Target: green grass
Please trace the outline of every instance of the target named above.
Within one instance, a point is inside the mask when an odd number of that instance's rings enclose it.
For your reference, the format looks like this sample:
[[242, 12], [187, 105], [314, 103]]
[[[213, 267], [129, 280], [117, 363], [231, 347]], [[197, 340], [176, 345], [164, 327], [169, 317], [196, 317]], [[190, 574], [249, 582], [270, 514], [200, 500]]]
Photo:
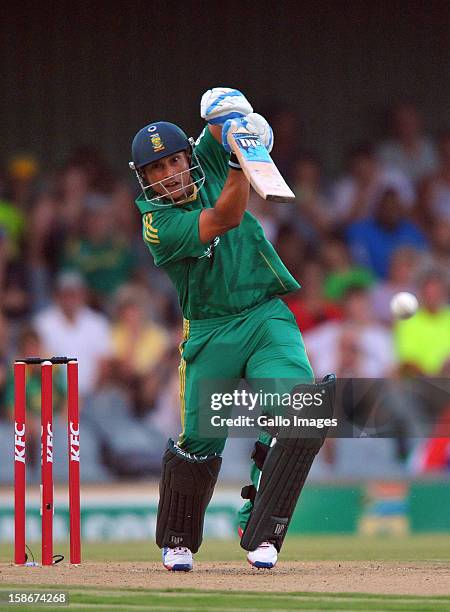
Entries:
[[[242, 610], [249, 612], [261, 610], [336, 610], [438, 612], [450, 610], [450, 597], [429, 597], [394, 595], [370, 595], [347, 593], [332, 594], [295, 592], [283, 594], [277, 594], [252, 592], [240, 593], [225, 591], [205, 591], [188, 589], [146, 590], [127, 589], [101, 590], [90, 588], [86, 589], [61, 587], [61, 590], [69, 592], [70, 604], [69, 609], [85, 610], [99, 607], [117, 612], [127, 612], [131, 610], [183, 610], [187, 612], [201, 610], [227, 611]], [[8, 591], [5, 587], [0, 587], [0, 596], [4, 602]], [[13, 607], [17, 610], [25, 612], [30, 611], [30, 606]], [[44, 592], [58, 589], [53, 587]]]
[[[315, 561], [323, 560], [338, 561], [366, 561], [441, 562], [450, 561], [450, 534], [427, 535], [374, 537], [350, 536], [309, 536], [287, 537], [280, 560]], [[143, 541], [90, 543], [83, 543], [83, 559], [93, 561], [160, 561], [160, 551], [152, 541]], [[197, 561], [243, 561], [246, 554], [240, 547], [237, 540], [206, 540], [196, 556]], [[0, 562], [9, 562], [13, 555], [12, 545], [0, 548]], [[54, 553], [68, 554], [68, 548], [66, 544], [54, 543]], [[29, 544], [36, 558], [40, 558], [40, 543]]]

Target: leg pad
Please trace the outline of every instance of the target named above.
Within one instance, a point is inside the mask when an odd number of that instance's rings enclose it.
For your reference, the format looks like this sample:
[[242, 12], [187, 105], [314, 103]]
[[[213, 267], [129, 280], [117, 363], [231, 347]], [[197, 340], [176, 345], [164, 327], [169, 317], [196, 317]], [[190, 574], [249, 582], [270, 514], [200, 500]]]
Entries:
[[212, 496], [221, 465], [222, 458], [215, 455], [204, 457], [198, 457], [185, 452], [174, 444], [173, 440], [169, 440], [168, 447], [163, 457], [162, 465], [163, 469], [160, 484], [160, 499], [158, 509], [156, 533], [156, 543], [160, 548], [182, 546], [189, 548], [193, 553], [197, 552], [202, 541], [204, 517], [207, 506]]
[[[297, 502], [315, 457], [324, 442], [328, 428], [318, 429], [314, 437], [295, 437], [295, 426], [281, 427], [276, 437], [276, 442], [269, 450], [262, 466], [262, 472], [249, 520], [241, 540], [241, 547], [248, 551], [255, 550], [263, 541], [271, 541], [280, 552], [280, 550]], [[319, 417], [332, 418], [335, 392], [335, 376], [329, 375], [322, 383], [298, 386], [293, 392], [313, 393], [321, 391], [323, 400]], [[252, 499], [254, 491], [243, 489], [242, 494]], [[302, 415], [308, 417], [319, 416], [314, 414]], [[291, 411], [288, 416], [293, 417]]]

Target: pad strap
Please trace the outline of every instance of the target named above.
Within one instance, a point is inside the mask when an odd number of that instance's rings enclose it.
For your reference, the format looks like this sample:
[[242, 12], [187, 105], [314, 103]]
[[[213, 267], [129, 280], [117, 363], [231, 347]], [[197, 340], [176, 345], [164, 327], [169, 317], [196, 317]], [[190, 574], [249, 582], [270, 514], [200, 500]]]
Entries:
[[256, 497], [257, 491], [254, 485], [252, 483], [251, 485], [247, 485], [242, 488], [241, 492], [241, 496], [243, 499], [247, 499], [252, 501], [253, 502], [254, 502]]

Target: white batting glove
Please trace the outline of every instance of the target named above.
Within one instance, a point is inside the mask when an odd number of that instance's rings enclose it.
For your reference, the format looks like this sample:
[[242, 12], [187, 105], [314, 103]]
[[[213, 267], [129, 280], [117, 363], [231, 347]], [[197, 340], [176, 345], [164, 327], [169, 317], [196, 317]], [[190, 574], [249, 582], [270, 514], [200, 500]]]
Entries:
[[201, 117], [211, 124], [223, 124], [226, 120], [242, 117], [253, 112], [253, 108], [245, 97], [239, 90], [225, 87], [216, 87], [205, 92], [201, 98], [200, 109]]
[[244, 118], [244, 127], [251, 132], [258, 135], [259, 139], [269, 153], [272, 151], [274, 140], [273, 130], [270, 125], [264, 117], [257, 113], [252, 112]]
[[235, 129], [241, 127], [241, 126], [250, 132], [257, 135], [261, 143], [267, 150], [270, 153], [273, 147], [274, 138], [272, 129], [266, 119], [258, 113], [251, 113], [244, 117], [227, 120], [224, 124], [222, 130], [222, 144], [227, 152], [231, 152], [228, 142], [228, 133], [231, 128]]

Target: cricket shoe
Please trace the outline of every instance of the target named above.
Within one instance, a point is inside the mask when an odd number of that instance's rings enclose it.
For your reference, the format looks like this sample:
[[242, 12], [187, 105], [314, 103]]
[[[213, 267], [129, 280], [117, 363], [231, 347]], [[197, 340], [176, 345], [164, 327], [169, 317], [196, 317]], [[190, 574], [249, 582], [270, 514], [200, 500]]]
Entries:
[[247, 557], [248, 562], [254, 567], [259, 569], [264, 568], [271, 569], [276, 565], [277, 561], [278, 554], [276, 548], [271, 542], [265, 541], [260, 544], [257, 549], [248, 552]]
[[193, 558], [191, 550], [185, 547], [177, 547], [173, 548], [165, 547], [162, 551], [162, 558], [164, 567], [168, 570], [173, 571], [182, 571], [186, 572], [193, 570]]

